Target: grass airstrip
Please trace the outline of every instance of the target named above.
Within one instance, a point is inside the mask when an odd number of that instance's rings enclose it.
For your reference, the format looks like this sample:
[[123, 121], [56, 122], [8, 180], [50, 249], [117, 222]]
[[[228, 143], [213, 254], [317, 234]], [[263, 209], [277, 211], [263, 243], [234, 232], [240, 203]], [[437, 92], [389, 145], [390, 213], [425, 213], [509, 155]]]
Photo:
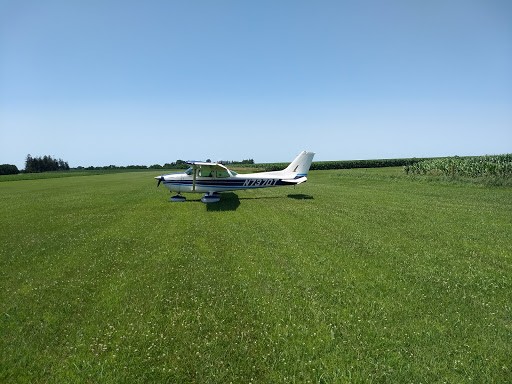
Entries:
[[186, 203], [170, 203], [168, 190], [156, 187], [153, 171], [0, 182], [0, 382], [61, 383], [85, 382], [96, 383], [198, 383], [385, 382], [389, 383], [482, 382], [504, 383], [512, 381], [512, 189], [407, 177], [400, 168], [311, 171], [308, 182], [299, 186], [226, 193], [220, 203], [206, 206], [199, 201], [201, 195], [188, 194]]

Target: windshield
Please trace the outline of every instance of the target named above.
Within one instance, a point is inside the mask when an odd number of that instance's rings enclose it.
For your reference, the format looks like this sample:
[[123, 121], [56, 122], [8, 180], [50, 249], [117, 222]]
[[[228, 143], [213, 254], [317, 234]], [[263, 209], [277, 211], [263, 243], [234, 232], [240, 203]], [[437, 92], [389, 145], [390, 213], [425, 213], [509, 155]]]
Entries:
[[193, 171], [193, 169], [194, 168], [190, 167], [185, 171], [185, 174], [190, 175], [192, 175]]

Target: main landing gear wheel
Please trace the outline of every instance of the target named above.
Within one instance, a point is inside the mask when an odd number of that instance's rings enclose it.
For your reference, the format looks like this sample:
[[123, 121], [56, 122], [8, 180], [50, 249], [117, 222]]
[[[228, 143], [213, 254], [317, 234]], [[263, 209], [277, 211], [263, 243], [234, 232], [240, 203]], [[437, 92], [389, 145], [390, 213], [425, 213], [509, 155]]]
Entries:
[[215, 193], [208, 193], [204, 195], [201, 199], [202, 202], [207, 204], [210, 203], [215, 203], [220, 201], [220, 196], [219, 194], [214, 192]]
[[185, 202], [186, 200], [187, 199], [183, 196], [179, 195], [174, 195], [176, 196], [172, 196], [169, 200], [172, 202]]

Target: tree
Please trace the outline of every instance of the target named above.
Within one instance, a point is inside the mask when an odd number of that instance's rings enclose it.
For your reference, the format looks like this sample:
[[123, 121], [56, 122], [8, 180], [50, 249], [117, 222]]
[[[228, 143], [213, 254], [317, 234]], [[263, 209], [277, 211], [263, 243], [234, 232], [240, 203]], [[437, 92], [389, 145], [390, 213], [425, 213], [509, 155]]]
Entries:
[[57, 160], [50, 156], [46, 155], [42, 157], [32, 157], [29, 153], [26, 158], [25, 167], [25, 172], [30, 173], [52, 171], [65, 170], [69, 170], [69, 164], [61, 159]]
[[59, 158], [58, 163], [58, 169], [61, 170], [69, 170], [70, 168], [68, 163]]
[[0, 167], [0, 175], [5, 175], [18, 174], [19, 172], [18, 168], [14, 165], [8, 164], [1, 164]]

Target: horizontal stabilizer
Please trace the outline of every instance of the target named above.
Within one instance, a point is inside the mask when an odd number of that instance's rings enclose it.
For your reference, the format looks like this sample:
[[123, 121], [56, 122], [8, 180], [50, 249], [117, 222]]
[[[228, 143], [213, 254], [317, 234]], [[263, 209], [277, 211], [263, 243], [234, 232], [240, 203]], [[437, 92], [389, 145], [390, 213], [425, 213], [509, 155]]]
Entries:
[[307, 177], [305, 176], [295, 179], [283, 179], [282, 182], [287, 184], [294, 185], [300, 184], [307, 181]]

